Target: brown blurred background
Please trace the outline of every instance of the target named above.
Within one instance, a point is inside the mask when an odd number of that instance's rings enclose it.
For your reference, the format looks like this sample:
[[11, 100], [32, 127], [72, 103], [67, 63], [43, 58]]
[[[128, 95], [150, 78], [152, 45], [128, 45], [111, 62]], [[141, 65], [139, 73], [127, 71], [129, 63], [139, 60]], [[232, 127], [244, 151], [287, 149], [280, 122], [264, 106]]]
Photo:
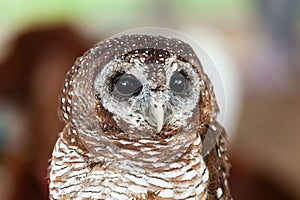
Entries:
[[72, 65], [76, 58], [95, 43], [113, 34], [132, 28], [151, 26], [156, 26], [174, 29], [194, 38], [203, 46], [216, 64], [225, 86], [226, 104], [226, 127], [230, 135], [230, 151], [232, 164], [231, 177], [232, 193], [234, 198], [240, 200], [256, 199], [287, 200], [300, 199], [300, 102], [300, 21], [299, 2], [295, 0], [241, 0], [205, 0], [201, 1], [191, 0], [140, 1], [136, 0], [128, 1], [117, 0], [113, 1], [80, 0], [52, 1], [22, 0], [11, 1], [3, 0], [0, 4], [0, 164], [0, 200], [29, 199], [47, 199], [47, 168], [52, 149], [62, 125], [57, 116], [58, 98], [65, 74]]

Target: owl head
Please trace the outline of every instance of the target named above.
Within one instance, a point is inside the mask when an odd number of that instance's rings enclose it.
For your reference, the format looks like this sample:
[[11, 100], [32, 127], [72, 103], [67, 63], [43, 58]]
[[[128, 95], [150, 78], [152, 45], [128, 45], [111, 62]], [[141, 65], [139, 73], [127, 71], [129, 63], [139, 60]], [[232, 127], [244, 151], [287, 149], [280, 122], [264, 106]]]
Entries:
[[173, 141], [177, 143], [185, 141], [194, 140], [196, 136], [216, 118], [218, 108], [210, 81], [203, 70], [200, 61], [190, 45], [176, 38], [162, 36], [131, 34], [107, 39], [97, 44], [78, 59], [67, 75], [61, 97], [61, 105], [60, 114], [62, 119], [71, 129], [70, 135], [74, 136], [72, 141], [81, 142], [85, 148], [101, 151], [109, 147], [111, 151], [117, 151], [121, 144], [125, 146], [130, 143], [132, 149], [136, 147], [132, 144], [141, 141], [150, 141], [158, 143], [169, 143]]

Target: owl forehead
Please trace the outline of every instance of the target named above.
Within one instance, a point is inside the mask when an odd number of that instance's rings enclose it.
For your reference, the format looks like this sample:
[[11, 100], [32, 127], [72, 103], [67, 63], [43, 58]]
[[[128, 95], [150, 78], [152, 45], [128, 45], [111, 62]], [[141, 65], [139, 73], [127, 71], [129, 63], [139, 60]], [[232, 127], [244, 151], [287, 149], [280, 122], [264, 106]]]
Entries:
[[[166, 73], [171, 70], [169, 69], [171, 64], [177, 59], [177, 56], [173, 53], [166, 50], [160, 49], [148, 48], [144, 48], [146, 49], [137, 49], [127, 53], [121, 57], [122, 60], [133, 65], [132, 69], [129, 72], [134, 75], [138, 77], [141, 75], [145, 76], [141, 79], [145, 79], [144, 81], [148, 80], [155, 85], [152, 86], [158, 86], [158, 83], [163, 84], [165, 84], [167, 80], [166, 79]], [[139, 75], [139, 71], [143, 71], [144, 73]], [[135, 68], [141, 68], [140, 70]]]
[[99, 66], [103, 65], [118, 56], [126, 55], [124, 58], [128, 60], [133, 59], [138, 59], [143, 60], [147, 63], [163, 64], [166, 58], [172, 56], [169, 54], [174, 54], [195, 66], [201, 66], [200, 62], [197, 57], [190, 45], [184, 42], [179, 39], [175, 38], [161, 36], [145, 35], [122, 35], [124, 36], [111, 38], [103, 41], [99, 43], [87, 52], [86, 57], [90, 58], [90, 60], [97, 60]]
[[84, 59], [86, 62], [96, 67], [94, 77], [106, 66], [114, 61], [121, 63], [128, 63], [133, 66], [123, 66], [123, 68], [129, 67], [138, 69], [136, 65], [144, 67], [137, 70], [144, 75], [148, 75], [147, 80], [155, 79], [164, 82], [163, 78], [166, 77], [165, 71], [166, 61], [170, 58], [175, 56], [179, 59], [189, 63], [201, 74], [202, 70], [201, 64], [190, 45], [180, 40], [180, 39], [162, 36], [144, 35], [140, 35], [124, 35], [123, 36], [110, 38], [97, 44], [85, 54]]

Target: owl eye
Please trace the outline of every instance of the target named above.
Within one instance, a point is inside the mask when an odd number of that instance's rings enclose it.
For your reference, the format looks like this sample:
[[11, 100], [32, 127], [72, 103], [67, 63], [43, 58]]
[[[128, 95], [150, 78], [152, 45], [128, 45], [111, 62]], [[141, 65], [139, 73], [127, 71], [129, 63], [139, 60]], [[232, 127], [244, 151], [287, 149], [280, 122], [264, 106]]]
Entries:
[[141, 92], [142, 86], [141, 82], [135, 77], [133, 75], [127, 74], [121, 74], [123, 75], [118, 75], [118, 76], [114, 78], [114, 92], [122, 97], [130, 97], [130, 96], [139, 94]]
[[175, 92], [176, 93], [180, 94], [184, 92], [187, 88], [187, 80], [185, 76], [180, 72], [174, 72], [174, 73], [171, 78], [170, 81], [169, 85], [171, 90]]

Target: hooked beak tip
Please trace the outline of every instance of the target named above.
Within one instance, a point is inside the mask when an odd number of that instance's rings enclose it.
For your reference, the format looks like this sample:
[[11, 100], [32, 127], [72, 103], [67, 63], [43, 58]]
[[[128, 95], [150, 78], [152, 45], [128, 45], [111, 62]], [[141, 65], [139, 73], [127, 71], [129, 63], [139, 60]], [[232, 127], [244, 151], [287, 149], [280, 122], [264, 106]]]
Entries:
[[155, 103], [151, 109], [152, 113], [155, 118], [157, 126], [157, 128], [156, 132], [158, 133], [162, 130], [164, 123], [164, 107], [163, 103], [162, 103], [158, 102], [160, 103]]

